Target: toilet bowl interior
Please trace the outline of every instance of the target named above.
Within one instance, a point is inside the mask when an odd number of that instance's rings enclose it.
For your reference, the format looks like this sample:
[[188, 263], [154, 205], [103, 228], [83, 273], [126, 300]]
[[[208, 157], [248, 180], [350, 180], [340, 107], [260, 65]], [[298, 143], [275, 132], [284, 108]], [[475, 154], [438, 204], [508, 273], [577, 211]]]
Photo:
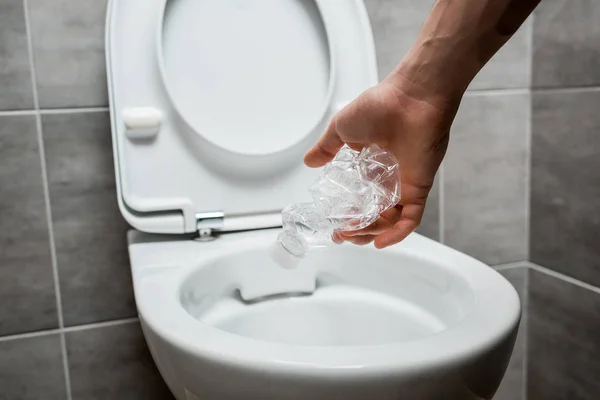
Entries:
[[271, 342], [313, 346], [351, 346], [378, 345], [410, 341], [436, 334], [457, 324], [466, 317], [476, 304], [476, 294], [464, 277], [442, 266], [411, 253], [395, 254], [374, 251], [370, 249], [345, 246], [326, 250], [313, 254], [303, 261], [296, 271], [281, 270], [270, 259], [266, 248], [242, 251], [201, 264], [184, 280], [179, 293], [181, 304], [186, 311], [200, 322], [234, 334]]

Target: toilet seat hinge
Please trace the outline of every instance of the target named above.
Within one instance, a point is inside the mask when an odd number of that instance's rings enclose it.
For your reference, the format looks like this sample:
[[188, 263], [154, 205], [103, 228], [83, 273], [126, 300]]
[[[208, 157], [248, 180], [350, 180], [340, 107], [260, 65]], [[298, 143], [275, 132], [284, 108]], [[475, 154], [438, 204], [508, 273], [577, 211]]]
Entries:
[[215, 232], [223, 229], [224, 225], [224, 221], [225, 213], [218, 211], [212, 212], [196, 213], [196, 227], [198, 235], [197, 239], [201, 241], [206, 241], [211, 240], [215, 238]]
[[281, 210], [276, 211], [238, 215], [232, 215], [225, 218], [225, 213], [221, 211], [217, 211], [196, 213], [196, 227], [198, 235], [197, 239], [201, 241], [206, 241], [214, 239], [219, 233], [274, 228], [281, 227]]

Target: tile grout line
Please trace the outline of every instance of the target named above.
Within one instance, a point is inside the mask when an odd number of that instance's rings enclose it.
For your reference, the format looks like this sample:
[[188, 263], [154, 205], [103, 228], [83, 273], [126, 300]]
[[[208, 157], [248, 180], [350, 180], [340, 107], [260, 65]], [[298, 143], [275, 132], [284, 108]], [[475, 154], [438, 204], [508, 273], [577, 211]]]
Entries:
[[0, 336], [0, 342], [14, 340], [32, 338], [54, 334], [59, 334], [64, 333], [81, 331], [123, 325], [140, 321], [137, 317], [120, 319], [74, 326], [64, 328], [50, 329], [24, 333], [20, 333], [3, 336]]
[[522, 398], [523, 400], [527, 399], [528, 389], [528, 370], [529, 356], [528, 358], [529, 350], [529, 318], [530, 314], [529, 307], [529, 291], [530, 271], [530, 267], [528, 267], [525, 272], [525, 291], [524, 295], [523, 308], [526, 314], [525, 318], [523, 322], [524, 336], [524, 350], [523, 348], [524, 353], [522, 362], [523, 366], [522, 377], [523, 381], [522, 386]]
[[529, 267], [534, 270], [543, 274], [548, 275], [579, 287], [586, 289], [595, 293], [600, 294], [600, 288], [593, 285], [558, 272], [534, 263], [529, 261]]
[[529, 90], [529, 88], [524, 87], [522, 88], [501, 88], [491, 89], [471, 90], [467, 90], [464, 95], [466, 97], [476, 97], [490, 95], [496, 95], [500, 96], [507, 95], [513, 95], [526, 94]]
[[38, 112], [43, 115], [56, 114], [72, 114], [83, 113], [104, 112], [108, 112], [110, 108], [106, 107], [83, 107], [81, 108], [68, 108], [46, 109], [34, 109], [12, 110], [0, 110], [0, 116], [13, 116], [30, 115], [34, 115]]
[[74, 332], [86, 330], [102, 328], [122, 325], [139, 321], [138, 317], [129, 318], [113, 320], [87, 324], [83, 325], [79, 325], [67, 327], [62, 329], [63, 332]]
[[529, 265], [528, 261], [524, 260], [522, 261], [518, 261], [492, 265], [490, 267], [497, 271], [507, 270], [510, 269], [528, 267]]
[[22, 116], [33, 115], [35, 114], [35, 110], [8, 110], [6, 111], [0, 111], [0, 116]]
[[531, 202], [532, 180], [532, 158], [533, 152], [532, 148], [533, 122], [533, 97], [530, 91], [528, 103], [529, 102], [527, 113], [527, 124], [525, 141], [526, 151], [525, 180], [525, 185], [526, 189], [525, 194], [525, 210], [526, 214], [525, 223], [525, 246], [526, 256], [529, 260], [532, 252], [530, 251], [531, 245]]
[[528, 122], [526, 136], [526, 153], [527, 157], [526, 172], [526, 202], [525, 206], [527, 216], [525, 221], [526, 235], [526, 253], [528, 261], [531, 257], [531, 201], [532, 179], [532, 157], [533, 153], [532, 149], [533, 135], [533, 94], [532, 90], [534, 69], [533, 68], [534, 29], [535, 27], [535, 12], [530, 15], [531, 20], [529, 27], [528, 43], [529, 51], [528, 57], [529, 81], [528, 96], [529, 94]]
[[60, 334], [61, 329], [45, 329], [47, 330], [42, 330], [31, 332], [12, 334], [7, 335], [3, 336], [0, 336], [0, 342], [23, 339], [34, 338], [54, 334]]
[[550, 94], [557, 93], [557, 94], [564, 93], [583, 93], [596, 92], [600, 91], [600, 86], [583, 86], [561, 87], [536, 87], [532, 86], [532, 91], [542, 93], [552, 93]]
[[[465, 97], [473, 97], [489, 95], [509, 95], [524, 94], [529, 92], [550, 93], [583, 93], [596, 92], [600, 91], [600, 85], [586, 86], [548, 87], [535, 87], [530, 82], [530, 86], [518, 88], [499, 88], [489, 89], [467, 90], [465, 93]], [[533, 76], [533, 69], [530, 75]]]
[[[528, 42], [529, 51], [528, 54], [529, 85], [528, 89], [529, 95], [528, 124], [526, 136], [526, 153], [528, 158], [526, 161], [526, 213], [526, 250], [527, 260], [531, 259], [531, 202], [532, 180], [532, 174], [533, 110], [533, 94], [534, 64], [533, 59], [535, 19], [535, 11], [530, 15], [531, 21], [529, 25]], [[530, 274], [531, 268], [528, 262], [525, 273], [523, 309], [526, 314], [523, 322], [524, 336], [522, 368], [522, 389], [521, 394], [522, 400], [526, 400], [528, 396], [529, 354], [529, 326], [530, 312], [529, 308], [530, 302]]]
[[444, 234], [445, 228], [445, 201], [444, 197], [445, 193], [444, 187], [445, 167], [443, 162], [439, 170], [439, 197], [438, 201], [439, 215], [438, 227], [439, 233], [438, 231], [439, 239], [440, 243], [444, 244], [445, 240]]
[[40, 113], [43, 115], [58, 114], [70, 114], [81, 113], [104, 112], [108, 112], [110, 108], [106, 107], [84, 107], [82, 108], [69, 108], [47, 109], [40, 109]]
[[67, 397], [67, 400], [72, 400], [72, 394], [67, 352], [65, 334], [63, 331], [64, 327], [64, 320], [61, 297], [57, 258], [52, 220], [48, 177], [42, 128], [39, 99], [39, 94], [37, 88], [37, 79], [33, 47], [33, 41], [31, 29], [28, 0], [23, 0], [24, 16], [26, 28], [28, 53], [29, 58], [32, 89], [38, 144], [39, 149], [46, 215], [46, 221], [49, 237], [52, 271], [54, 283], [55, 297], [59, 328], [59, 335], [61, 348], [65, 388]]

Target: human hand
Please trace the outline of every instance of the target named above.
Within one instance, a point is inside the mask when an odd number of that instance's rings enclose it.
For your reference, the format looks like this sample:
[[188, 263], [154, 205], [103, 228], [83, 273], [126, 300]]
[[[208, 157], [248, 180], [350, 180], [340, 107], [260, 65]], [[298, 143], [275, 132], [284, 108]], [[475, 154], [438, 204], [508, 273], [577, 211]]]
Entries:
[[421, 95], [406, 83], [400, 85], [387, 79], [381, 83], [367, 90], [335, 115], [325, 133], [305, 157], [305, 164], [310, 167], [320, 167], [331, 161], [339, 149], [345, 144], [356, 150], [373, 143], [393, 153], [399, 162], [401, 178], [401, 199], [397, 206], [382, 213], [380, 218], [370, 226], [360, 230], [351, 232], [336, 232], [333, 237], [336, 242], [349, 241], [358, 245], [364, 245], [374, 241], [375, 247], [382, 248], [395, 244], [401, 241], [418, 227], [422, 218], [427, 198], [434, 182], [434, 178], [447, 149], [450, 128], [460, 101], [442, 101]]

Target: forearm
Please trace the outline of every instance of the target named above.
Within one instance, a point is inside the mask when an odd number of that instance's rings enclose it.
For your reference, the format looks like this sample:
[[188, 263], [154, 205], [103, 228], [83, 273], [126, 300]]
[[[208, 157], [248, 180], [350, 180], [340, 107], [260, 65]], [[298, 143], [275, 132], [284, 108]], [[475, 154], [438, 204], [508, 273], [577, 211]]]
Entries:
[[500, 49], [532, 12], [541, 0], [437, 0], [417, 39], [403, 60], [387, 79], [392, 81], [408, 94], [433, 102], [446, 101], [460, 98], [474, 77], [496, 52]]

